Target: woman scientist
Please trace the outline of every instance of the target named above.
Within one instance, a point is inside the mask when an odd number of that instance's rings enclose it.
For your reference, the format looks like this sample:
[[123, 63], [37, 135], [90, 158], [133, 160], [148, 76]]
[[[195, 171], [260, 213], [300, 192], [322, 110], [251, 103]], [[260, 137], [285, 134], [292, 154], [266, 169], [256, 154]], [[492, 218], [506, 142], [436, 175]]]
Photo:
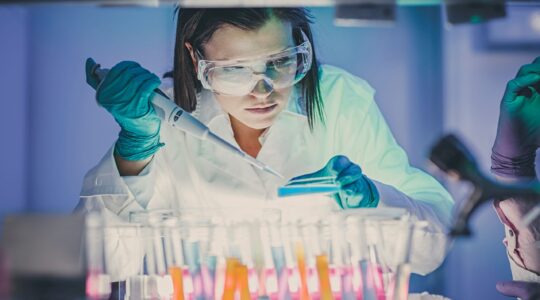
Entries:
[[[421, 171], [410, 166], [406, 154], [393, 137], [374, 100], [374, 90], [364, 81], [338, 68], [319, 65], [316, 58], [308, 11], [300, 8], [240, 9], [179, 9], [173, 73], [174, 83], [174, 98], [177, 104], [205, 124], [215, 133], [289, 178], [301, 175], [305, 177], [336, 176], [341, 188], [334, 201], [319, 202], [314, 199], [301, 209], [305, 212], [329, 211], [337, 206], [346, 209], [365, 207], [402, 207], [417, 219], [426, 220], [430, 223], [428, 230], [415, 234], [415, 249], [412, 262], [414, 272], [424, 274], [434, 270], [443, 260], [445, 253], [445, 229], [449, 224], [453, 202], [450, 196], [436, 180]], [[90, 59], [87, 63], [87, 82], [95, 88], [98, 103], [111, 113], [121, 128], [116, 144], [85, 178], [81, 196], [83, 200], [93, 199], [103, 204], [107, 211], [124, 218], [133, 211], [163, 208], [182, 209], [186, 208], [292, 206], [295, 202], [276, 198], [276, 189], [287, 181], [262, 172], [213, 144], [192, 137], [159, 122], [148, 97], [160, 84], [158, 77], [133, 62], [122, 62], [113, 67], [100, 84], [90, 71], [95, 63]]]

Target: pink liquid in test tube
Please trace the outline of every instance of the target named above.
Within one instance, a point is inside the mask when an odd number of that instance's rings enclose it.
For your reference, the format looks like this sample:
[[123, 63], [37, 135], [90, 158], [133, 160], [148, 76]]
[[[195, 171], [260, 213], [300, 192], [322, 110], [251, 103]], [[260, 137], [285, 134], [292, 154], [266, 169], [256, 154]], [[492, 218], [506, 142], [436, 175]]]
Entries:
[[352, 300], [356, 299], [355, 295], [355, 291], [353, 287], [354, 273], [353, 267], [351, 266], [346, 266], [342, 268], [341, 277], [341, 299], [346, 300]]
[[370, 263], [368, 270], [368, 274], [367, 275], [370, 280], [368, 280], [368, 285], [370, 282], [372, 286], [371, 288], [375, 291], [375, 295], [377, 300], [385, 300], [386, 296], [384, 287], [383, 272], [382, 268], [379, 264]]

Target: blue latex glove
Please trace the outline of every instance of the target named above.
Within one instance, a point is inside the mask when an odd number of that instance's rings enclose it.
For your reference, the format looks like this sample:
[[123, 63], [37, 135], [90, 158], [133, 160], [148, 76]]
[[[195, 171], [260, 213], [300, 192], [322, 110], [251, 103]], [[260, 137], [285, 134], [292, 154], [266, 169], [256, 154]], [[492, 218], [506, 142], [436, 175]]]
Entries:
[[533, 282], [511, 281], [504, 282], [499, 282], [495, 285], [497, 289], [501, 294], [512, 297], [517, 297], [523, 300], [536, 300], [540, 299], [540, 283]]
[[158, 77], [143, 68], [137, 63], [128, 61], [120, 62], [112, 68], [101, 82], [91, 71], [96, 64], [93, 59], [88, 58], [86, 62], [86, 82], [96, 90], [96, 98], [98, 103], [111, 113], [121, 128], [118, 139], [115, 145], [115, 153], [124, 159], [133, 161], [146, 159], [154, 154], [163, 144], [159, 142], [160, 120], [150, 102], [149, 97], [161, 83]]
[[379, 200], [379, 194], [373, 182], [366, 176], [362, 172], [361, 168], [352, 162], [345, 156], [338, 155], [330, 159], [324, 168], [316, 172], [296, 177], [291, 180], [332, 176], [336, 176], [336, 181], [341, 187], [340, 193], [334, 194], [335, 201], [343, 208], [377, 207]]
[[500, 105], [500, 110], [496, 140], [492, 149], [492, 172], [498, 175], [517, 177], [535, 177], [534, 163], [535, 159], [535, 151], [540, 145], [540, 56], [530, 64], [522, 66], [515, 78], [508, 82], [505, 93]]

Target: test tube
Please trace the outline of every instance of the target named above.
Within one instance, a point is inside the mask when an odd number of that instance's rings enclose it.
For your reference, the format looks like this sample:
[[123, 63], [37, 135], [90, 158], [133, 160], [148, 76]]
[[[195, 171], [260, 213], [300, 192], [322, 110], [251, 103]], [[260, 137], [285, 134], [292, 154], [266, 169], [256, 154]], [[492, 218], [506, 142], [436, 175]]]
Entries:
[[330, 282], [330, 276], [328, 258], [326, 254], [322, 253], [316, 256], [316, 263], [319, 281], [320, 297], [321, 300], [332, 300], [333, 298], [332, 290]]
[[211, 213], [199, 210], [189, 210], [181, 213], [179, 218], [182, 228], [182, 242], [184, 249], [184, 254], [190, 277], [193, 289], [193, 298], [198, 300], [203, 299], [209, 299], [213, 297], [214, 293], [214, 279], [211, 274], [215, 268], [215, 263], [216, 259], [210, 257], [210, 238], [214, 227], [211, 223]]
[[[294, 244], [290, 241], [294, 240], [294, 236], [292, 235], [292, 231], [291, 226], [295, 226], [294, 224], [288, 223], [283, 225], [280, 229], [283, 247], [285, 267], [284, 272], [285, 270], [284, 278], [280, 279], [279, 285], [282, 287], [278, 290], [288, 290], [289, 294], [292, 299], [298, 299], [300, 288], [300, 278], [297, 266], [297, 264], [294, 252]], [[285, 296], [282, 298], [277, 298], [282, 300]]]
[[155, 281], [155, 294], [159, 298], [164, 298], [168, 299], [174, 295], [174, 284], [168, 269], [171, 258], [168, 257], [173, 254], [168, 249], [168, 241], [170, 238], [168, 232], [168, 227], [164, 222], [164, 220], [153, 220], [151, 224], [151, 230], [149, 233], [152, 235], [148, 238], [152, 241], [152, 250], [148, 253], [150, 258], [153, 256], [155, 268], [155, 272], [151, 273], [149, 271], [149, 281]]
[[272, 255], [276, 273], [277, 277], [277, 299], [290, 299], [289, 285], [288, 282], [289, 278], [289, 274], [287, 266], [286, 267], [285, 253], [283, 245], [272, 246]]
[[183, 267], [183, 254], [177, 216], [171, 213], [163, 214], [161, 212], [150, 217], [150, 225], [152, 229], [152, 233], [153, 250], [156, 269], [156, 274], [149, 273], [150, 278], [154, 277], [157, 285], [157, 293], [159, 297], [169, 299], [180, 300], [185, 298]]
[[236, 265], [236, 270], [237, 288], [239, 292], [240, 296], [240, 300], [250, 300], [251, 296], [251, 290], [250, 292], [248, 273], [248, 267], [244, 264], [240, 263]]
[[227, 278], [227, 270], [228, 260], [229, 259], [224, 256], [222, 257], [218, 257], [216, 263], [216, 267], [214, 279], [214, 295], [215, 299], [220, 299], [224, 297], [225, 290], [226, 288]]
[[91, 300], [95, 300], [108, 299], [111, 293], [111, 285], [110, 278], [106, 271], [106, 260], [104, 248], [105, 246], [105, 237], [104, 224], [100, 213], [96, 211], [87, 213], [85, 221], [86, 239], [85, 238], [86, 246], [87, 269], [86, 286], [86, 295]]
[[181, 241], [180, 230], [177, 223], [169, 228], [170, 232], [169, 238], [171, 255], [170, 254], [171, 259], [168, 263], [168, 270], [172, 280], [173, 286], [173, 300], [184, 300], [185, 298], [183, 268], [183, 251]]
[[315, 299], [333, 299], [330, 281], [330, 273], [327, 254], [322, 248], [320, 236], [322, 233], [318, 220], [303, 220], [299, 222], [302, 244], [297, 244], [297, 253], [299, 260], [299, 271], [304, 282], [307, 281], [307, 288], [310, 298]]
[[343, 300], [352, 300], [357, 298], [353, 287], [353, 279], [354, 273], [352, 259], [351, 261], [352, 254], [350, 245], [346, 242], [347, 228], [344, 216], [337, 214], [333, 214], [329, 219], [328, 229], [328, 234], [321, 236], [326, 237], [331, 241], [327, 244], [331, 248], [325, 251], [331, 254], [330, 259], [331, 280], [332, 290], [335, 298], [340, 298]]
[[223, 295], [223, 300], [234, 299], [238, 293], [238, 297], [243, 298], [251, 294], [250, 286], [256, 283], [252, 280], [250, 280], [250, 271], [253, 267], [252, 252], [252, 248], [250, 242], [250, 232], [249, 228], [252, 224], [244, 220], [236, 221], [236, 220], [226, 226], [227, 231], [226, 264], [225, 279]]
[[370, 283], [375, 292], [376, 298], [379, 300], [384, 300], [386, 297], [386, 292], [384, 278], [383, 274], [384, 270], [383, 271], [384, 266], [381, 262], [377, 245], [368, 245], [369, 261], [369, 265], [367, 275], [370, 281]]
[[184, 300], [185, 296], [184, 293], [183, 272], [182, 268], [177, 266], [173, 266], [169, 267], [169, 273], [172, 279], [173, 285], [173, 300]]
[[[216, 226], [216, 231], [223, 231], [218, 235], [227, 237], [218, 243], [212, 242], [210, 248], [213, 253], [222, 252], [226, 258], [223, 264], [217, 256], [216, 265], [216, 291], [215, 296], [223, 295], [222, 299], [233, 297], [256, 299], [276, 299], [279, 287], [273, 259], [273, 242], [271, 234], [280, 222], [280, 211], [275, 209], [260, 209], [254, 210], [226, 213], [220, 217], [221, 226]], [[225, 272], [220, 272], [220, 263], [225, 265]]]
[[240, 264], [238, 259], [234, 257], [228, 257], [226, 260], [226, 267], [225, 274], [224, 287], [222, 299], [225, 300], [234, 300], [235, 296], [236, 288], [238, 279], [237, 278], [237, 272], [236, 270], [238, 265]]
[[204, 293], [203, 279], [202, 276], [200, 260], [200, 248], [199, 241], [184, 240], [184, 245], [185, 255], [186, 261], [191, 278], [193, 286], [193, 295], [195, 300], [201, 300], [205, 298]]
[[[238, 290], [241, 296], [247, 291], [253, 294], [253, 296], [257, 295], [260, 289], [262, 288], [262, 294], [266, 294], [264, 282], [262, 283], [262, 287], [259, 284], [259, 280], [258, 275], [260, 274], [262, 267], [262, 263], [260, 262], [256, 264], [262, 254], [260, 250], [260, 240], [254, 240], [255, 238], [259, 238], [260, 231], [259, 230], [258, 224], [252, 221], [242, 221], [235, 226], [235, 237], [238, 256], [240, 260], [240, 264], [238, 265], [236, 270], [239, 281]], [[244, 284], [244, 274], [246, 279], [246, 284]], [[245, 274], [243, 268], [247, 268]]]
[[304, 249], [304, 245], [298, 240], [295, 244], [295, 253], [297, 260], [297, 266], [300, 278], [300, 300], [308, 300], [311, 298], [309, 293], [308, 284], [307, 271], [305, 253]]
[[362, 279], [363, 299], [368, 300], [385, 300], [385, 288], [383, 274], [383, 263], [381, 262], [379, 250], [380, 244], [378, 239], [379, 229], [377, 221], [364, 219], [360, 219], [359, 223], [361, 231], [361, 236], [359, 237], [362, 241], [361, 257], [359, 262]]
[[333, 300], [333, 294], [330, 276], [330, 268], [328, 255], [331, 245], [331, 236], [329, 224], [322, 221], [320, 221], [315, 224], [304, 227], [307, 229], [309, 244], [313, 251], [315, 256], [319, 290], [319, 299], [324, 300]]
[[126, 283], [126, 288], [125, 299], [127, 300], [144, 299], [149, 299], [158, 297], [157, 288], [158, 290], [157, 280], [155, 279], [156, 275], [155, 264], [152, 240], [151, 230], [147, 223], [146, 225], [136, 224], [141, 226], [139, 228], [136, 232], [134, 237], [124, 237], [124, 239], [128, 239], [133, 238], [138, 239], [143, 257], [138, 271], [127, 278]]
[[[353, 277], [353, 288], [358, 298], [369, 300], [391, 299], [396, 286], [396, 266], [403, 260], [392, 251], [401, 251], [402, 247], [409, 248], [402, 242], [400, 230], [406, 228], [401, 221], [408, 216], [404, 209], [394, 208], [377, 208], [375, 209], [359, 209], [341, 213], [345, 217], [346, 227], [346, 241], [349, 246]], [[398, 233], [398, 238], [386, 239], [384, 235], [391, 231], [393, 237]], [[408, 277], [406, 281], [408, 287]]]
[[223, 293], [225, 289], [226, 271], [227, 266], [226, 249], [227, 244], [226, 239], [227, 231], [224, 224], [219, 220], [213, 220], [210, 243], [208, 259], [209, 272], [212, 279], [213, 290], [209, 292], [208, 297], [212, 299], [214, 298], [218, 299], [223, 296]]
[[129, 217], [130, 222], [141, 225], [140, 238], [145, 253], [142, 265], [138, 275], [129, 277], [126, 286], [127, 299], [139, 299], [170, 298], [176, 295], [175, 286], [178, 290], [179, 279], [178, 274], [173, 268], [171, 273], [171, 267], [175, 267], [173, 263], [173, 255], [174, 243], [172, 239], [170, 227], [176, 223], [174, 211], [169, 210], [149, 210], [151, 211], [132, 212]]
[[262, 264], [260, 271], [260, 280], [258, 296], [259, 299], [289, 299], [287, 278], [288, 278], [286, 270], [283, 243], [281, 236], [281, 214], [279, 210], [273, 209], [264, 209], [262, 220], [260, 222], [260, 242], [262, 255], [261, 260], [256, 260]]
[[405, 217], [400, 221], [395, 223], [399, 226], [398, 231], [400, 233], [398, 247], [397, 246], [395, 255], [398, 263], [396, 268], [394, 281], [391, 290], [389, 299], [396, 300], [407, 300], [409, 291], [409, 283], [411, 270], [410, 261], [410, 257], [413, 245], [412, 242], [412, 236], [415, 230], [425, 228], [429, 224], [425, 221], [418, 221], [414, 222]]

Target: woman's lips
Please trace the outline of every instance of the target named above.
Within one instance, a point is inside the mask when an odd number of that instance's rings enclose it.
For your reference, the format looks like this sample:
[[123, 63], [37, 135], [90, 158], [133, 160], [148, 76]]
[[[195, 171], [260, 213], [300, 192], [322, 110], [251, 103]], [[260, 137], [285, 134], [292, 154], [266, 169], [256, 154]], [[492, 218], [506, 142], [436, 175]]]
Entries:
[[260, 108], [246, 108], [246, 110], [252, 113], [259, 114], [263, 114], [268, 113], [274, 110], [277, 106], [277, 104], [273, 104], [271, 105], [266, 107]]

